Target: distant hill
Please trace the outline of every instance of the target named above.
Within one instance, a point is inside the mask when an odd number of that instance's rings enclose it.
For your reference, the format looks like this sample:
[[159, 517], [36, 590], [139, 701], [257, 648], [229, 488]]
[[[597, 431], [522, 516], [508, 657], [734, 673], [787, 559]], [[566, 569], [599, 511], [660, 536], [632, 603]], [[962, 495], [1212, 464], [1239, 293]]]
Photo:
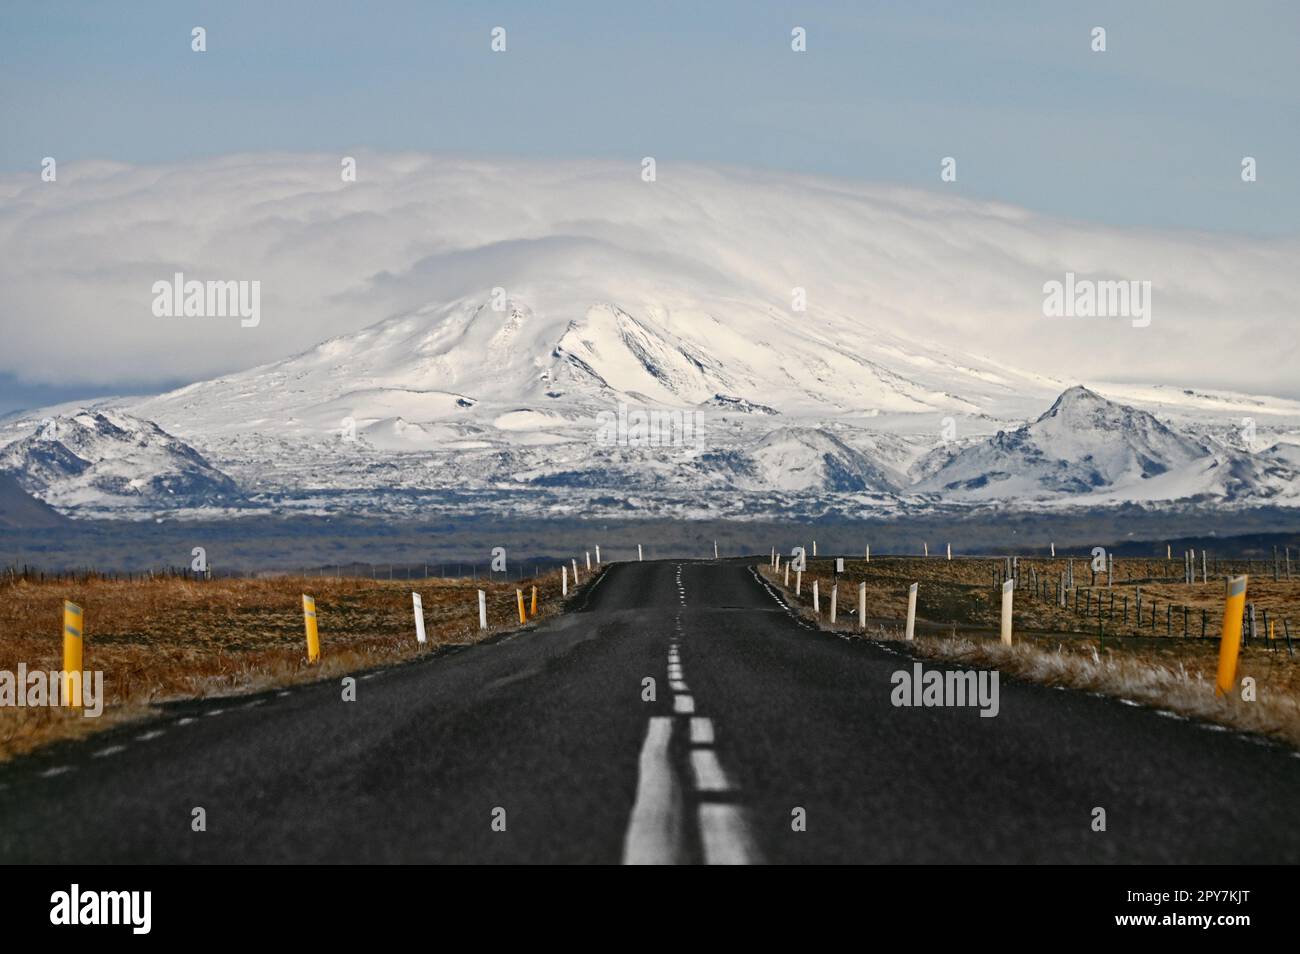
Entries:
[[31, 529], [54, 528], [67, 524], [68, 520], [46, 504], [26, 493], [11, 475], [0, 473], [0, 529]]

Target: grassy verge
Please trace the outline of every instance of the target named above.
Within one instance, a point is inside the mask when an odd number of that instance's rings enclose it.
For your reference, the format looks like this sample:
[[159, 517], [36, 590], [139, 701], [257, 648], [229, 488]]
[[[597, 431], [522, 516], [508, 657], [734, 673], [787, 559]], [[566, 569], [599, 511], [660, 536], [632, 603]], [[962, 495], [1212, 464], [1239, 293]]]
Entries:
[[[1282, 644], [1257, 639], [1242, 649], [1237, 672], [1238, 686], [1247, 676], [1255, 680], [1256, 701], [1243, 701], [1240, 692], [1221, 699], [1213, 693], [1218, 659], [1218, 641], [1165, 636], [1130, 635], [1098, 637], [1093, 621], [1091, 633], [1058, 607], [1017, 597], [1014, 646], [1005, 646], [998, 640], [993, 585], [975, 583], [986, 571], [934, 560], [878, 561], [857, 566], [859, 576], [844, 574], [836, 626], [829, 623], [830, 566], [811, 561], [799, 597], [794, 594], [794, 575], [786, 587], [783, 574], [761, 566], [759, 572], [803, 618], [822, 629], [874, 639], [903, 640], [908, 584], [919, 581], [917, 638], [905, 646], [916, 656], [978, 668], [992, 668], [1033, 682], [1105, 694], [1239, 730], [1261, 734], [1300, 750], [1300, 657], [1291, 657]], [[1296, 583], [1259, 586], [1268, 602], [1283, 612], [1293, 607]], [[867, 581], [868, 626], [865, 631], [858, 626], [857, 583]], [[1187, 585], [1165, 583], [1159, 592], [1188, 601], [1198, 598], [1209, 605], [1210, 596], [1179, 591]], [[818, 580], [822, 614], [813, 611], [810, 578]], [[1218, 584], [1219, 616], [1213, 625], [1216, 632], [1222, 617], [1222, 584]], [[1054, 622], [1077, 624], [1077, 631], [1062, 625], [1059, 631], [1051, 631]]]
[[[74, 583], [17, 581], [0, 586], [0, 670], [17, 673], [20, 661], [29, 671], [61, 669], [62, 603], [67, 598], [84, 608], [84, 669], [104, 672], [104, 711], [99, 718], [86, 718], [74, 709], [0, 706], [0, 761], [59, 739], [80, 737], [122, 722], [147, 717], [157, 704], [177, 700], [248, 693], [293, 683], [312, 681], [417, 658], [447, 646], [472, 643], [519, 626], [515, 589], [522, 588], [530, 610], [532, 585], [538, 586], [537, 620], [563, 611], [558, 578], [499, 583], [436, 579], [385, 581], [290, 576], [198, 582], [167, 578], [128, 582], [93, 579]], [[307, 664], [301, 594], [315, 597], [322, 649], [319, 663]], [[416, 642], [411, 592], [421, 594], [428, 642], [422, 646]], [[489, 630], [478, 629], [477, 589], [487, 592]]]

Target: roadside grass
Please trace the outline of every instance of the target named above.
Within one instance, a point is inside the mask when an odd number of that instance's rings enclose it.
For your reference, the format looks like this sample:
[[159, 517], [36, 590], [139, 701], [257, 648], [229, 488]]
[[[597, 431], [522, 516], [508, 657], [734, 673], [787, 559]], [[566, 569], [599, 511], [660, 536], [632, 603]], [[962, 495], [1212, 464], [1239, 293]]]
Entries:
[[[784, 587], [784, 573], [760, 565], [759, 572], [803, 619], [824, 630], [879, 640], [896, 640], [916, 657], [1000, 671], [1029, 681], [1113, 696], [1192, 719], [1265, 736], [1300, 750], [1300, 656], [1291, 656], [1282, 640], [1255, 639], [1241, 649], [1237, 671], [1237, 692], [1221, 698], [1215, 696], [1223, 581], [1192, 585], [1169, 581], [1141, 583], [1144, 595], [1208, 610], [1212, 639], [1165, 635], [1164, 616], [1156, 628], [1118, 627], [1124, 635], [1113, 635], [1109, 625], [1099, 638], [1096, 619], [1086, 619], [1022, 591], [1016, 594], [1012, 646], [1003, 646], [998, 637], [999, 594], [993, 590], [990, 560], [948, 560], [931, 558], [847, 562], [839, 593], [837, 625], [829, 624], [829, 591], [834, 581], [832, 561], [810, 561], [799, 596], [794, 596], [794, 574]], [[1300, 618], [1300, 583], [1252, 579], [1247, 597], [1275, 613]], [[919, 581], [916, 640], [903, 642], [908, 585]], [[868, 626], [859, 628], [858, 583], [867, 582]], [[1242, 699], [1242, 680], [1255, 679], [1256, 701]], [[822, 614], [813, 611], [810, 579], [818, 580]]]
[[[31, 582], [20, 579], [0, 585], [0, 670], [16, 673], [20, 662], [30, 671], [62, 669], [62, 609], [65, 598], [84, 608], [84, 669], [104, 671], [104, 714], [88, 719], [75, 709], [0, 706], [0, 761], [56, 740], [75, 738], [149, 715], [157, 704], [179, 700], [245, 694], [297, 683], [310, 682], [417, 658], [445, 647], [473, 643], [519, 626], [515, 589], [524, 590], [526, 607], [531, 611], [531, 587], [538, 586], [538, 613], [529, 622], [563, 612], [558, 578], [502, 582], [438, 579], [387, 581], [292, 576], [202, 581], [166, 577], [131, 581], [92, 579], [84, 581]], [[315, 597], [321, 645], [319, 663], [307, 663], [301, 594]], [[428, 642], [421, 647], [416, 637], [411, 592], [421, 594]], [[489, 630], [478, 627], [477, 589], [487, 593]]]

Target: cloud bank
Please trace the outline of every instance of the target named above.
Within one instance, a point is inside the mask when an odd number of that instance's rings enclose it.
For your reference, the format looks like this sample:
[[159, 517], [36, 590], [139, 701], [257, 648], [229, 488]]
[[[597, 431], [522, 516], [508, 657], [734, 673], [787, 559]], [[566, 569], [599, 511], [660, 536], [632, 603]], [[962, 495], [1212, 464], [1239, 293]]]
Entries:
[[[489, 297], [493, 288], [542, 283], [570, 290], [574, 304], [601, 299], [660, 306], [685, 296], [762, 298], [796, 322], [831, 313], [868, 337], [882, 329], [1053, 377], [1233, 388], [1250, 392], [1300, 396], [1296, 365], [1300, 303], [1300, 240], [1113, 228], [1064, 221], [939, 190], [925, 191], [726, 167], [659, 163], [656, 182], [642, 181], [640, 162], [512, 161], [406, 154], [357, 154], [357, 182], [341, 182], [339, 155], [242, 155], [158, 167], [96, 162], [61, 165], [52, 184], [31, 176], [0, 178], [0, 370], [37, 384], [80, 383], [91, 388], [198, 380], [272, 361], [389, 317], [467, 296]], [[1151, 322], [1146, 328], [1121, 318], [1048, 318], [1043, 314], [1044, 284], [1067, 275], [1151, 284]], [[196, 281], [260, 281], [261, 317], [256, 327], [242, 327], [238, 318], [155, 318], [152, 287], [179, 272]], [[806, 289], [808, 312], [790, 312], [794, 288]]]

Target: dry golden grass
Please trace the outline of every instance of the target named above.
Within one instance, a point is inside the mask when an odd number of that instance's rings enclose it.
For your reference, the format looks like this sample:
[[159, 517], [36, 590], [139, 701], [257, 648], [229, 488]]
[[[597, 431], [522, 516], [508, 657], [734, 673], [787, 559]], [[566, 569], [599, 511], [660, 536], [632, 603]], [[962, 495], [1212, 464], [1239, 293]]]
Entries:
[[[795, 598], [793, 573], [789, 588], [782, 587], [783, 575], [763, 566], [762, 573], [803, 617], [827, 630], [858, 632], [857, 583], [867, 581], [868, 638], [903, 639], [908, 584], [919, 581], [917, 638], [910, 646], [920, 656], [998, 670], [1032, 681], [1115, 696], [1244, 731], [1260, 733], [1300, 749], [1300, 656], [1291, 657], [1282, 641], [1254, 640], [1241, 650], [1237, 672], [1238, 686], [1246, 676], [1255, 679], [1257, 699], [1247, 703], [1239, 694], [1217, 699], [1214, 692], [1223, 604], [1223, 582], [1191, 585], [1169, 581], [1140, 584], [1145, 598], [1192, 606], [1198, 609], [1209, 611], [1211, 639], [1182, 638], [1180, 624], [1172, 637], [1165, 635], [1165, 615], [1159, 611], [1155, 637], [1150, 627], [1114, 626], [1126, 635], [1116, 636], [1109, 621], [1103, 638], [1098, 637], [1096, 616], [1086, 618], [1020, 591], [1015, 598], [1014, 646], [1002, 646], [997, 635], [1000, 596], [992, 586], [991, 561], [903, 558], [848, 563], [842, 579], [837, 626], [829, 625], [829, 596], [833, 567], [829, 561], [810, 561], [800, 597]], [[1247, 597], [1273, 615], [1300, 619], [1300, 583], [1251, 578]], [[817, 579], [822, 595], [820, 618], [812, 610], [810, 579]], [[1115, 589], [1132, 594], [1137, 583], [1117, 584]], [[1076, 560], [1076, 581], [1088, 580]]]
[[[561, 611], [560, 585], [557, 579], [502, 583], [436, 579], [384, 581], [290, 577], [201, 581], [167, 578], [140, 581], [8, 582], [0, 586], [0, 670], [15, 672], [22, 661], [30, 671], [61, 669], [62, 602], [69, 599], [84, 608], [84, 669], [104, 671], [104, 714], [89, 719], [72, 709], [0, 707], [0, 760], [58, 739], [77, 737], [148, 714], [154, 704], [173, 700], [251, 692], [289, 683], [310, 681], [416, 657], [445, 645], [470, 643], [518, 626], [516, 588], [522, 588], [530, 610], [532, 584], [538, 584], [538, 619]], [[301, 594], [316, 598], [322, 657], [314, 666], [307, 663]], [[421, 594], [428, 640], [423, 648], [416, 642], [411, 592]], [[487, 591], [489, 631], [478, 629], [477, 591]]]

